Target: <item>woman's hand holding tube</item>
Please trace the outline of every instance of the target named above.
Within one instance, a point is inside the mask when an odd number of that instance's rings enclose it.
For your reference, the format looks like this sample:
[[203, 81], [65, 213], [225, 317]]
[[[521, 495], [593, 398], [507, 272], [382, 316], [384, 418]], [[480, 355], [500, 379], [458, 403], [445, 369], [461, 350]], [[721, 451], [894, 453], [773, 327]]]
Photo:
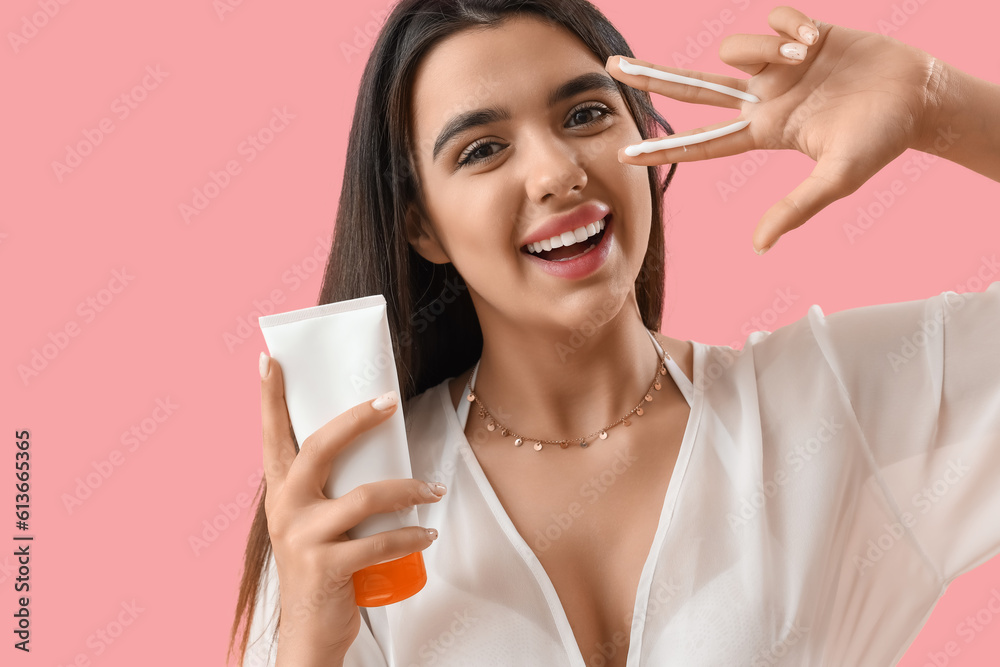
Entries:
[[261, 358], [261, 387], [264, 467], [266, 482], [265, 509], [270, 540], [278, 571], [281, 611], [276, 665], [338, 665], [359, 633], [361, 621], [352, 578], [354, 572], [383, 561], [395, 559], [427, 548], [434, 540], [423, 527], [406, 527], [352, 540], [345, 532], [370, 516], [421, 503], [436, 502], [446, 490], [439, 484], [437, 493], [425, 482], [413, 479], [392, 479], [361, 485], [342, 497], [329, 500], [322, 491], [336, 456], [364, 432], [387, 420], [398, 408], [393, 401], [382, 411], [367, 401], [340, 414], [304, 440], [297, 454], [284, 396], [283, 377], [279, 363], [263, 354]]
[[[747, 79], [660, 66], [612, 55], [606, 67], [610, 75], [628, 85], [683, 101], [740, 110], [736, 119], [669, 136], [671, 140], [687, 137], [685, 146], [682, 141], [668, 141], [665, 148], [654, 139], [619, 151], [619, 159], [626, 164], [651, 165], [710, 159], [758, 149], [796, 149], [817, 161], [811, 175], [763, 215], [753, 235], [753, 246], [759, 253], [768, 248], [783, 234], [800, 226], [831, 203], [852, 193], [907, 148], [926, 150], [934, 138], [943, 91], [940, 83], [946, 66], [925, 52], [883, 35], [813, 21], [800, 11], [784, 5], [771, 10], [767, 21], [777, 35], [729, 35], [720, 44], [720, 59], [752, 76]], [[657, 72], [686, 76], [689, 80], [656, 78]], [[731, 90], [705, 88], [705, 81]]]

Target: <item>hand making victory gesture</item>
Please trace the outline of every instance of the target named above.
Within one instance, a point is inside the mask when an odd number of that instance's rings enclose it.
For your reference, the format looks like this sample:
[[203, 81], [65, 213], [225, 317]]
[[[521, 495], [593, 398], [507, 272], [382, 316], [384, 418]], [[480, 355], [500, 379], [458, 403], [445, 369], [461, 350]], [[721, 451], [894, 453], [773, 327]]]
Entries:
[[814, 21], [796, 9], [784, 6], [771, 10], [767, 22], [779, 35], [728, 35], [720, 45], [720, 60], [751, 75], [750, 79], [665, 67], [615, 55], [608, 59], [607, 72], [629, 86], [688, 102], [737, 109], [741, 112], [736, 119], [622, 148], [618, 158], [624, 163], [644, 166], [709, 159], [760, 149], [796, 149], [818, 162], [807, 178], [763, 215], [753, 235], [754, 250], [765, 251], [783, 234], [802, 225], [829, 204], [853, 192], [908, 148], [943, 151], [938, 130], [942, 80], [949, 77], [945, 64], [921, 50], [882, 35]]

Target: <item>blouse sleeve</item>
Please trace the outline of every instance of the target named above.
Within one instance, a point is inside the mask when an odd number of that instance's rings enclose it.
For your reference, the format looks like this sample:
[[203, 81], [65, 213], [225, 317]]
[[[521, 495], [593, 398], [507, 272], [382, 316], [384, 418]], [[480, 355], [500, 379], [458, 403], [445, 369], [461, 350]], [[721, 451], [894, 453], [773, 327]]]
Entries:
[[[276, 563], [273, 554], [269, 554], [267, 566], [263, 569], [261, 583], [256, 601], [254, 614], [250, 629], [243, 667], [274, 667], [276, 659], [277, 645], [275, 630], [277, 626], [279, 591]], [[388, 667], [383, 653], [371, 631], [366, 608], [360, 608], [362, 621], [358, 636], [350, 647], [343, 663], [343, 667]]]
[[873, 477], [901, 524], [907, 526], [942, 583], [948, 582], [1000, 553], [1000, 310], [1000, 282], [992, 282], [984, 292], [958, 293], [947, 291], [928, 299], [850, 309], [824, 316], [815, 305], [808, 316], [817, 341], [853, 408]]

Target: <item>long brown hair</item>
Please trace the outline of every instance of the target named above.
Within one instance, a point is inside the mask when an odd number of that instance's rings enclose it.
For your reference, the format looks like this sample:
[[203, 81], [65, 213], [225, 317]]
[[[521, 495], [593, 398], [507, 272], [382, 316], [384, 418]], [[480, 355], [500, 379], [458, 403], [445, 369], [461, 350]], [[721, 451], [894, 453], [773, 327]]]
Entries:
[[[564, 27], [579, 38], [603, 64], [612, 55], [634, 56], [624, 38], [598, 9], [585, 0], [401, 0], [386, 19], [363, 72], [350, 133], [335, 230], [318, 304], [347, 300], [380, 293], [384, 294], [405, 418], [408, 399], [470, 368], [482, 352], [482, 331], [464, 280], [451, 264], [434, 264], [419, 256], [407, 240], [406, 215], [409, 206], [420, 206], [420, 191], [410, 148], [409, 102], [413, 78], [420, 61], [433, 45], [464, 28], [498, 25], [511, 15], [528, 14]], [[637, 303], [646, 328], [659, 331], [664, 293], [664, 238], [661, 201], [677, 167], [673, 164], [661, 182], [659, 168], [648, 167], [652, 204], [652, 221], [648, 247], [635, 286]], [[240, 663], [244, 658], [261, 576], [271, 552], [264, 506], [265, 482], [261, 480], [259, 500], [246, 547], [243, 572], [229, 646], [232, 655], [242, 620], [246, 619], [238, 650]], [[654, 109], [648, 93], [617, 84], [642, 138], [674, 132], [665, 119]]]

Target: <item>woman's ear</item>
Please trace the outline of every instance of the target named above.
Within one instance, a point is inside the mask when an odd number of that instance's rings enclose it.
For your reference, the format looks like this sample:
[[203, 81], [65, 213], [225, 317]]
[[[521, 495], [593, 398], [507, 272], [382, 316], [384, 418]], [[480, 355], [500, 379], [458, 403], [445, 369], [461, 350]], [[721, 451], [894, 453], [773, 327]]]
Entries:
[[418, 254], [430, 262], [436, 264], [447, 264], [451, 261], [441, 245], [430, 223], [415, 204], [411, 203], [407, 206], [406, 219], [406, 229], [408, 241]]

